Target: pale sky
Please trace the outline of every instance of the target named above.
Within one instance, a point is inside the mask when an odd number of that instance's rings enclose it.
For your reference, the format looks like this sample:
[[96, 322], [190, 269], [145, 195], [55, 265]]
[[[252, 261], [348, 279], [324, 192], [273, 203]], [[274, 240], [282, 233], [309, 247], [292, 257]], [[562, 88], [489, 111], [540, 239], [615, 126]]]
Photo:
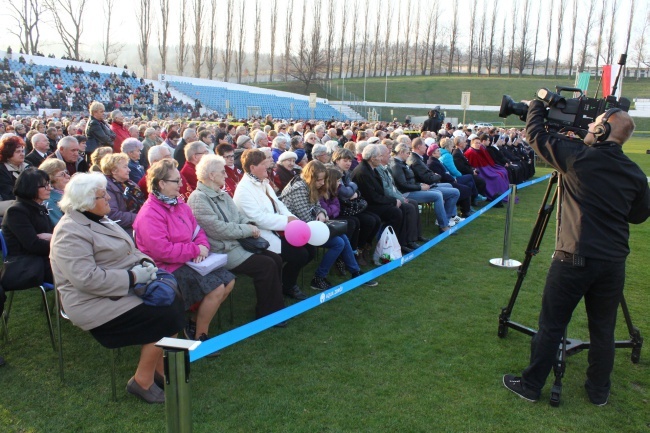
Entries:
[[[104, 0], [88, 0], [84, 23], [82, 56], [101, 61], [101, 45], [105, 31]], [[480, 22], [482, 11], [487, 10], [489, 19], [494, 3], [498, 4], [500, 15], [497, 19], [497, 26], [502, 27], [504, 14], [511, 13], [515, 0], [457, 0], [461, 15], [459, 35], [460, 47], [467, 47], [469, 39], [468, 25], [472, 15], [478, 12], [476, 19]], [[139, 39], [135, 9], [138, 2], [131, 0], [115, 0], [113, 39], [120, 43], [136, 45]], [[377, 7], [384, 11], [385, 22], [391, 26], [393, 39], [398, 35], [396, 11], [407, 8], [409, 0], [370, 0], [370, 7], [368, 32], [373, 36]], [[535, 37], [536, 17], [540, 17], [540, 33], [538, 51], [538, 58], [543, 58], [546, 52], [548, 17], [551, 0], [539, 1], [533, 0], [531, 4], [532, 10], [529, 27], [531, 48]], [[293, 43], [297, 43], [300, 36], [300, 27], [303, 1], [294, 0], [293, 12], [288, 10], [290, 0], [278, 0], [280, 16], [278, 20], [276, 51], [278, 55], [284, 50], [285, 16], [288, 11], [294, 18], [293, 31]], [[617, 38], [615, 59], [623, 52], [630, 11], [631, 0], [615, 0], [619, 6], [616, 18]], [[45, 55], [52, 53], [59, 57], [65, 52], [51, 21], [48, 17], [48, 22], [41, 25], [41, 38], [40, 49]], [[0, 32], [3, 36], [1, 44], [3, 51], [8, 44], [18, 53], [19, 40], [9, 33], [10, 26], [14, 24], [7, 12], [9, 4], [19, 0], [0, 0]], [[270, 21], [268, 17], [272, 0], [262, 0], [261, 4], [263, 13], [261, 35], [261, 53], [270, 53]], [[414, 19], [422, 19], [420, 28], [423, 35], [432, 0], [410, 0], [411, 9]], [[246, 46], [249, 53], [253, 51], [254, 14], [255, 0], [246, 0], [247, 29]], [[570, 33], [575, 21], [571, 10], [572, 0], [567, 0], [564, 24], [563, 60], [568, 54]], [[648, 8], [648, 0], [636, 0], [635, 27], [629, 52], [632, 55], [634, 41]], [[157, 46], [160, 9], [157, 0], [153, 0], [154, 9], [154, 28], [151, 35], [150, 57], [159, 58]], [[225, 0], [218, 0], [220, 10], [217, 35], [218, 45], [223, 48], [225, 36]], [[440, 20], [444, 28], [440, 37], [444, 37], [450, 24], [453, 5], [452, 0], [439, 1], [442, 14], [448, 18]], [[336, 2], [336, 11], [349, 14], [348, 33], [353, 28], [350, 22], [355, 0], [331, 0]], [[170, 20], [169, 42], [172, 46], [177, 44], [179, 32], [178, 23]], [[127, 61], [136, 62], [133, 50], [126, 50], [116, 61], [120, 65]], [[579, 0], [579, 13], [585, 21], [590, 0]], [[587, 23], [577, 19], [577, 40], [581, 40], [587, 27]], [[172, 0], [172, 18], [178, 19], [180, 13], [180, 0]], [[321, 27], [325, 27], [329, 0], [322, 0], [322, 12]], [[237, 34], [240, 0], [235, 0], [235, 34]], [[598, 12], [595, 12], [589, 35], [596, 35]], [[365, 0], [356, 0], [361, 17], [365, 10]], [[307, 14], [309, 14], [317, 0], [307, 0]], [[357, 28], [360, 34], [364, 31], [363, 24], [360, 19]], [[554, 28], [552, 42], [551, 55], [553, 59], [555, 32]], [[210, 16], [208, 12], [205, 17], [205, 27], [209, 25]], [[404, 35], [406, 27], [403, 21], [399, 34]], [[191, 15], [193, 0], [187, 1]], [[524, 1], [518, 1], [521, 15]], [[313, 21], [308, 17], [307, 25], [310, 29]], [[603, 0], [596, 0], [598, 11]], [[478, 11], [473, 11], [472, 5], [476, 2]], [[209, 10], [209, 0], [202, 1]], [[188, 38], [192, 37], [191, 23]], [[76, 4], [79, 0], [69, 0]], [[411, 44], [416, 39], [412, 35]], [[509, 46], [508, 37], [505, 46]]]

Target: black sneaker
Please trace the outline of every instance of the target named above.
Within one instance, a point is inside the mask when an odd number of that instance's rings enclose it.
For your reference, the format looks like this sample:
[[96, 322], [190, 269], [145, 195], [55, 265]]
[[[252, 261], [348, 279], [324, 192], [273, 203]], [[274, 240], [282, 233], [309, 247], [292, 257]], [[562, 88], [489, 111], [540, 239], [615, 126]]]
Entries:
[[503, 383], [505, 387], [523, 399], [531, 402], [535, 402], [539, 400], [539, 393], [536, 393], [524, 387], [521, 377], [516, 377], [513, 375], [507, 374], [503, 376]]
[[[378, 285], [378, 282], [374, 280], [370, 280], [364, 283], [365, 286], [374, 287]], [[351, 278], [355, 278], [361, 275], [362, 275], [363, 272], [360, 270], [356, 272], [351, 274]]]
[[185, 326], [183, 330], [185, 338], [189, 340], [195, 340], [196, 328], [196, 322], [192, 321], [193, 320], [188, 320], [188, 324]]
[[603, 406], [607, 405], [609, 396], [610, 394], [608, 390], [607, 394], [603, 397], [593, 397], [588, 390], [586, 385], [585, 384], [586, 391], [587, 389], [587, 394], [590, 402], [596, 406], [602, 407]]
[[291, 289], [285, 290], [283, 290], [283, 294], [288, 297], [301, 301], [307, 299], [307, 295], [304, 294], [300, 289], [298, 285], [294, 285]]
[[315, 276], [311, 281], [311, 287], [313, 290], [320, 291], [324, 291], [329, 289], [333, 286], [332, 285], [326, 278], [322, 277]]
[[[220, 351], [216, 351], [208, 355], [205, 356], [208, 358], [215, 358], [220, 356], [221, 354], [221, 352]], [[199, 341], [203, 342], [208, 340], [210, 338], [204, 333], [203, 333], [198, 337], [198, 341]]]
[[346, 266], [344, 261], [340, 257], [335, 260], [335, 266], [338, 272], [341, 276], [345, 276], [346, 274]]

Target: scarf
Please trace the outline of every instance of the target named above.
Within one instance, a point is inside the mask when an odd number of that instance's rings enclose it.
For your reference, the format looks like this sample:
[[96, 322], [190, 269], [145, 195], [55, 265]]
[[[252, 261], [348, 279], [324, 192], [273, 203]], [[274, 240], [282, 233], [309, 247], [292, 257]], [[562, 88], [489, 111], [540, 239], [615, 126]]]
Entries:
[[162, 202], [168, 205], [174, 206], [178, 204], [178, 200], [177, 197], [169, 197], [160, 193], [161, 192], [153, 190], [155, 191], [152, 192], [155, 197]]

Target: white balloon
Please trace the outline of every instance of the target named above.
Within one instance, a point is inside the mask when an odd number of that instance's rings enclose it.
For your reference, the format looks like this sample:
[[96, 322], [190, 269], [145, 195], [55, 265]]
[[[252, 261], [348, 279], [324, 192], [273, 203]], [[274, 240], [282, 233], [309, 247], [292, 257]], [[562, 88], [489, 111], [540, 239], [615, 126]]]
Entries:
[[316, 246], [320, 246], [327, 242], [329, 238], [330, 233], [329, 229], [325, 223], [320, 221], [311, 221], [307, 223], [311, 231], [311, 235], [308, 242], [311, 245]]

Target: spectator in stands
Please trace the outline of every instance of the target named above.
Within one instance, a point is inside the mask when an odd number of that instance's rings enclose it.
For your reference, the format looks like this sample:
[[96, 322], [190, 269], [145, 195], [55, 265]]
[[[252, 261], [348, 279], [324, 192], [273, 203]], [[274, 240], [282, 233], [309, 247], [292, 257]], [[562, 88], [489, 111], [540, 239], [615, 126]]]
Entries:
[[283, 136], [278, 136], [274, 138], [272, 144], [271, 144], [273, 160], [278, 163], [278, 159], [281, 154], [286, 151], [287, 143], [287, 139]]
[[38, 119], [34, 119], [32, 122], [31, 127], [32, 130], [35, 130], [40, 133], [45, 133], [46, 129], [46, 125], [43, 121]]
[[298, 156], [294, 152], [286, 151], [279, 156], [275, 168], [273, 180], [278, 190], [282, 191], [291, 180], [296, 176], [300, 175], [301, 170], [297, 168], [295, 163]]
[[180, 136], [178, 132], [171, 130], [173, 131], [168, 132], [166, 138], [161, 145], [167, 147], [171, 154], [173, 155], [178, 143], [180, 140]]
[[326, 145], [322, 144], [318, 144], [313, 147], [312, 152], [312, 156], [313, 160], [317, 160], [324, 164], [328, 164], [331, 159], [331, 151]]
[[210, 323], [221, 304], [232, 291], [235, 281], [234, 275], [228, 271], [220, 268], [212, 271], [204, 276], [185, 264], [187, 261], [202, 262], [210, 253], [210, 244], [204, 230], [199, 226], [190, 208], [183, 200], [179, 200], [182, 180], [175, 159], [164, 159], [152, 165], [148, 171], [148, 186], [151, 193], [134, 224], [136, 242], [140, 250], [154, 259], [158, 267], [172, 273], [177, 279], [186, 311], [190, 310], [195, 304], [200, 303], [193, 319], [185, 329], [186, 338], [204, 341], [208, 339]]
[[352, 162], [356, 160], [352, 151], [345, 148], [337, 150], [332, 157], [332, 161], [334, 165], [341, 173], [341, 180], [337, 195], [341, 209], [343, 218], [347, 219], [346, 209], [352, 210], [356, 206], [355, 210], [348, 213], [357, 222], [360, 228], [358, 245], [355, 253], [358, 263], [363, 266], [367, 263], [365, 259], [370, 259], [373, 239], [374, 240], [381, 226], [381, 219], [375, 214], [367, 210], [363, 209], [359, 212], [358, 203], [362, 198], [357, 184], [351, 180], [351, 172]]
[[314, 132], [316, 135], [316, 143], [314, 144], [324, 144], [328, 140], [325, 138], [325, 134], [326, 130], [324, 125], [320, 124], [314, 127]]
[[232, 197], [233, 197], [238, 183], [242, 178], [244, 174], [243, 170], [242, 170], [234, 164], [235, 152], [231, 146], [227, 144], [219, 144], [216, 149], [216, 153], [224, 158], [225, 162], [226, 177], [224, 190]]
[[46, 129], [46, 135], [49, 142], [49, 148], [51, 152], [54, 152], [57, 148], [58, 138], [57, 134], [57, 130], [55, 127], [51, 127]]
[[101, 160], [105, 155], [113, 153], [113, 147], [103, 146], [98, 148], [92, 153], [91, 157], [91, 161], [93, 165], [91, 166], [89, 171], [99, 172], [102, 173], [100, 164]]
[[300, 300], [306, 299], [306, 295], [301, 291], [297, 284], [297, 279], [302, 268], [310, 262], [315, 255], [315, 248], [309, 245], [301, 247], [294, 247], [287, 242], [284, 236], [280, 236], [275, 232], [285, 230], [287, 223], [297, 219], [275, 195], [269, 183], [267, 170], [268, 162], [263, 152], [256, 149], [247, 149], [242, 156], [242, 164], [246, 174], [239, 183], [235, 192], [233, 199], [240, 211], [251, 221], [255, 221], [261, 232], [261, 236], [269, 242], [269, 250], [281, 255], [285, 263], [282, 273], [282, 279], [283, 293], [287, 296]]
[[508, 173], [505, 168], [496, 165], [494, 161], [485, 148], [481, 143], [481, 139], [475, 134], [471, 134], [469, 138], [470, 142], [470, 148], [464, 153], [470, 165], [478, 171], [478, 176], [486, 182], [486, 189], [488, 197], [492, 200], [500, 195], [509, 189], [509, 180]]
[[[320, 206], [319, 200], [325, 191], [324, 187], [327, 170], [324, 164], [314, 160], [305, 166], [302, 172], [301, 178], [295, 178], [282, 192], [281, 199], [289, 211], [305, 222], [316, 221], [328, 221], [327, 211]], [[311, 288], [318, 291], [327, 290], [333, 286], [326, 278], [330, 269], [334, 264], [337, 258], [341, 256], [345, 267], [351, 274], [352, 279], [362, 274], [346, 234], [338, 236], [333, 236], [322, 246], [327, 249], [311, 281]], [[370, 281], [365, 284], [371, 286], [377, 286], [377, 281]]]
[[227, 254], [228, 260], [225, 268], [237, 274], [252, 276], [257, 297], [256, 318], [262, 317], [284, 308], [281, 274], [282, 266], [282, 258], [276, 253], [266, 250], [259, 254], [247, 252], [236, 239], [261, 236], [261, 231], [256, 224], [240, 212], [232, 199], [224, 190], [226, 176], [224, 159], [215, 155], [204, 156], [197, 166], [197, 175], [199, 182], [196, 190], [191, 195], [188, 202], [198, 223], [205, 231], [211, 246], [210, 252]]
[[[462, 175], [471, 175], [479, 193], [485, 197], [487, 196], [486, 183], [482, 178], [478, 176], [478, 170], [471, 166], [464, 153], [467, 143], [465, 136], [454, 136], [453, 143], [454, 147], [452, 153], [454, 165]], [[451, 165], [443, 156], [442, 161], [449, 170]], [[448, 151], [450, 144], [443, 139], [443, 144]]]
[[84, 158], [79, 155], [80, 151], [79, 143], [75, 137], [67, 136], [58, 141], [58, 149], [52, 154], [47, 157], [50, 158], [56, 158], [66, 162], [66, 168], [72, 177], [77, 172], [88, 172], [88, 165]]
[[131, 235], [132, 231], [132, 227], [138, 212], [142, 206], [145, 200], [144, 195], [138, 186], [129, 179], [129, 170], [128, 165], [129, 159], [128, 155], [121, 153], [113, 153], [105, 156], [100, 163], [102, 171], [107, 180], [106, 190], [109, 195], [109, 202], [111, 209], [107, 216], [119, 225]]
[[0, 216], [2, 216], [8, 207], [13, 204], [15, 198], [14, 191], [16, 180], [24, 171], [29, 166], [25, 161], [25, 147], [24, 142], [19, 136], [4, 134], [0, 140]]
[[245, 150], [250, 149], [254, 147], [251, 138], [247, 135], [240, 135], [237, 139], [237, 147], [234, 151], [234, 164], [241, 170], [243, 170], [241, 159], [241, 157]]
[[198, 136], [195, 128], [188, 127], [183, 131], [182, 138], [178, 143], [174, 150], [173, 155], [174, 159], [178, 162], [178, 169], [181, 170], [183, 169], [186, 159], [185, 152], [185, 148], [187, 144], [192, 143], [198, 140]]
[[63, 161], [56, 159], [48, 159], [38, 168], [48, 174], [51, 185], [50, 198], [44, 201], [45, 206], [48, 210], [49, 214], [49, 218], [53, 226], [57, 224], [63, 215], [62, 209], [58, 206], [63, 194], [65, 187], [70, 180], [70, 176], [66, 169], [65, 164]]
[[158, 131], [154, 127], [150, 127], [145, 130], [144, 135], [144, 139], [142, 142], [143, 147], [141, 153], [140, 164], [144, 167], [145, 171], [149, 168], [148, 155], [149, 149], [158, 144], [157, 139], [159, 135]]
[[139, 129], [140, 128], [136, 125], [133, 125], [128, 128], [129, 136], [133, 138], [139, 139], [140, 134]]
[[210, 152], [214, 152], [215, 144], [214, 146], [213, 137], [211, 132], [209, 129], [205, 129], [200, 132], [198, 136], [198, 140], [202, 142], [207, 146], [210, 151]]
[[252, 134], [254, 137], [253, 143], [253, 147], [256, 148], [268, 147], [268, 138], [267, 134], [262, 131], [257, 131], [256, 133]]
[[[455, 180], [458, 184], [463, 185], [471, 190], [471, 200], [473, 205], [479, 202], [485, 201], [486, 197], [480, 194], [475, 181], [473, 174], [462, 174], [457, 168], [455, 164], [454, 158], [451, 153], [453, 150], [453, 141], [449, 138], [443, 138], [440, 143], [437, 154], [433, 155], [436, 150], [433, 143], [426, 152], [431, 154], [427, 166], [437, 173], [440, 174], [439, 170], [435, 170], [432, 165], [442, 164], [444, 168]], [[435, 158], [432, 162], [431, 156]], [[482, 181], [484, 186], [484, 181]]]
[[183, 177], [183, 181], [186, 181], [191, 186], [192, 190], [195, 190], [198, 182], [196, 171], [196, 166], [205, 154], [206, 155], [210, 153], [210, 152], [207, 146], [202, 141], [195, 141], [185, 145], [185, 158], [186, 162], [180, 172]]
[[32, 137], [31, 141], [33, 149], [25, 158], [26, 162], [35, 167], [39, 167], [42, 162], [51, 154], [50, 149], [50, 144], [48, 139], [45, 134], [36, 133]]
[[113, 142], [116, 137], [114, 133], [104, 120], [104, 116], [105, 108], [103, 104], [97, 101], [94, 101], [89, 105], [90, 117], [85, 129], [85, 134], [88, 140], [86, 150], [87, 154], [92, 154], [99, 146], [113, 146]]
[[129, 178], [133, 183], [137, 184], [145, 174], [145, 170], [139, 163], [140, 158], [143, 147], [142, 143], [136, 138], [129, 137], [122, 142], [121, 151], [129, 157], [128, 165], [129, 171]]
[[126, 391], [150, 403], [164, 403], [163, 351], [154, 345], [163, 337], [173, 337], [184, 325], [182, 301], [178, 295], [172, 306], [158, 307], [147, 306], [129, 289], [137, 283], [148, 283], [155, 275], [155, 268], [142, 266], [139, 261], [149, 258], [137, 250], [130, 237], [120, 228], [112, 224], [99, 223], [110, 210], [105, 177], [100, 174], [85, 174], [74, 177], [69, 184], [61, 203], [65, 214], [57, 226], [52, 241], [51, 262], [63, 308], [74, 324], [89, 332], [105, 347], [114, 348], [129, 345], [142, 345], [138, 367], [134, 377], [129, 380]]
[[120, 110], [115, 110], [111, 112], [111, 123], [110, 128], [115, 135], [113, 142], [113, 148], [115, 153], [121, 152], [121, 144], [125, 139], [130, 137], [129, 131], [124, 125], [125, 118], [123, 114]]

